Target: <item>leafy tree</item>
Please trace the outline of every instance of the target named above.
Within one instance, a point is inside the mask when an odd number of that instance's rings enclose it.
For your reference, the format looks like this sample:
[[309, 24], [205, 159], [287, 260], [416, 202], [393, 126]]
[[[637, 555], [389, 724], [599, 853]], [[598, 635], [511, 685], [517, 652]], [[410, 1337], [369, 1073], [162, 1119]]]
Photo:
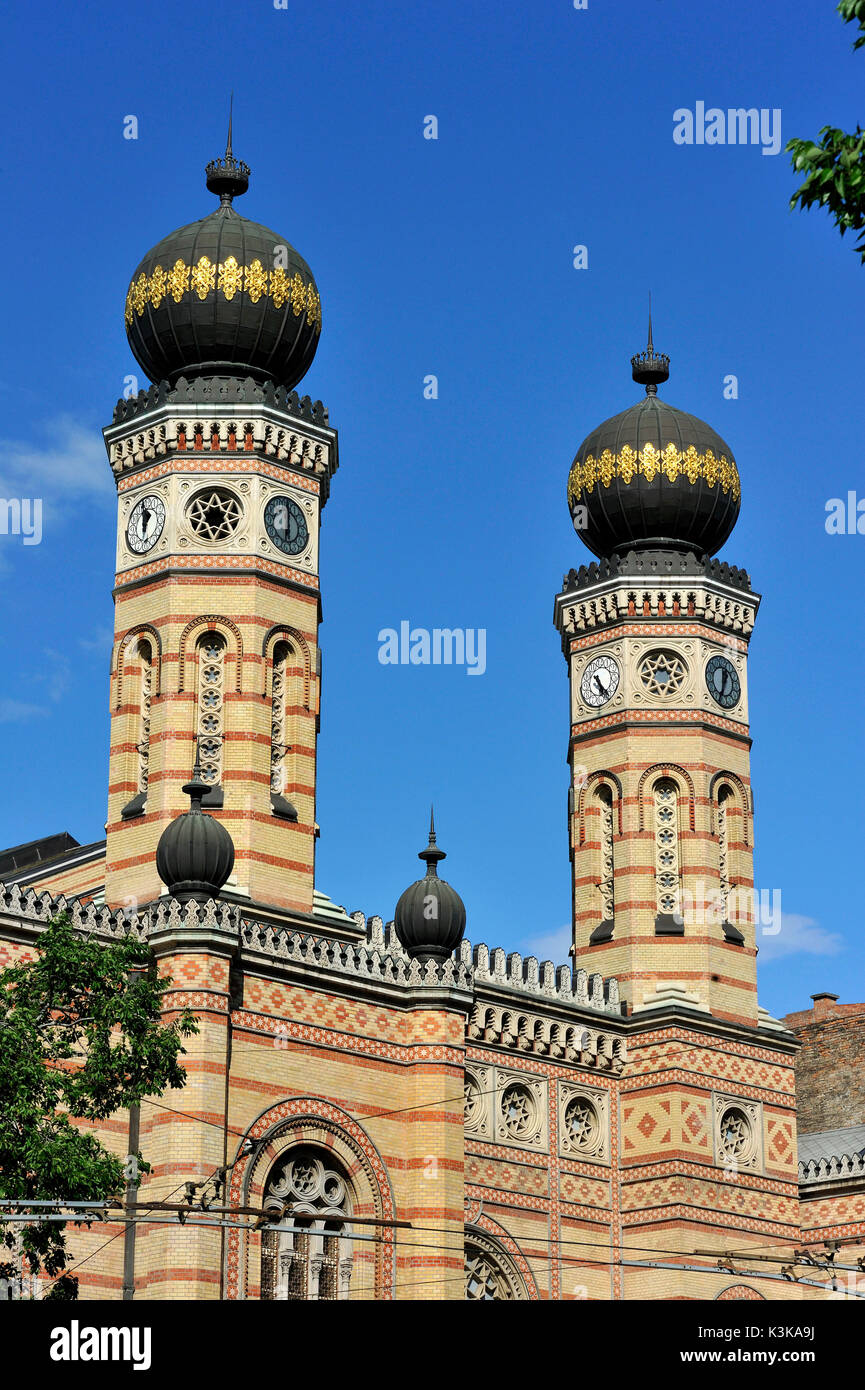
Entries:
[[[26, 1200], [98, 1200], [121, 1195], [126, 1182], [124, 1160], [110, 1153], [91, 1130], [77, 1127], [74, 1120], [97, 1121], [186, 1082], [186, 1072], [177, 1059], [184, 1050], [180, 1039], [198, 1031], [188, 1009], [168, 1024], [160, 1021], [160, 1004], [171, 980], [158, 976], [152, 948], [130, 936], [106, 945], [75, 930], [65, 912], [51, 921], [36, 943], [36, 958], [0, 971], [0, 1197]], [[0, 1208], [0, 1248], [21, 1250], [33, 1270], [54, 1279], [48, 1298], [77, 1299], [77, 1279], [67, 1272], [66, 1226], [36, 1219], [31, 1224], [4, 1224]], [[0, 1276], [14, 1273], [8, 1262], [0, 1265]], [[148, 1171], [139, 1153], [138, 1168]]]
[[[847, 230], [859, 232], [856, 249], [865, 263], [865, 133], [858, 124], [853, 134], [828, 126], [821, 128], [819, 145], [809, 140], [791, 139], [785, 149], [791, 154], [793, 167], [798, 173], [805, 172], [806, 178], [790, 199], [790, 208], [808, 209], [815, 204], [827, 208], [843, 236]], [[853, 45], [854, 50], [865, 45], [865, 0], [840, 0], [837, 9], [846, 23], [857, 21], [860, 32]]]

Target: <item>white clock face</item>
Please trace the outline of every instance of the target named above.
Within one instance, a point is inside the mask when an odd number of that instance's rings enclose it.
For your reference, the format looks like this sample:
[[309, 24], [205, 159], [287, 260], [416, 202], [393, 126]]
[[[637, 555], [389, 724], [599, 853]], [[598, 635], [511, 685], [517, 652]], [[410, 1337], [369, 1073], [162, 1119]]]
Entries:
[[608, 656], [599, 656], [590, 661], [583, 673], [580, 686], [581, 697], [587, 705], [595, 707], [601, 706], [610, 700], [617, 691], [620, 680], [620, 670], [614, 659]]
[[140, 499], [131, 512], [127, 527], [127, 541], [131, 550], [140, 554], [148, 551], [156, 544], [165, 526], [166, 512], [163, 500], [159, 496], [151, 495]]

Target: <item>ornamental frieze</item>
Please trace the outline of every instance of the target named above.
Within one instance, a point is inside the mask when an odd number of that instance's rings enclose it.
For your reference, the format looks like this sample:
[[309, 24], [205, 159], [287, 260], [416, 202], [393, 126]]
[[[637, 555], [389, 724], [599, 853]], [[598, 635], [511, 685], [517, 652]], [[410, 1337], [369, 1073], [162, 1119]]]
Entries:
[[723, 494], [731, 493], [737, 502], [741, 497], [740, 479], [735, 461], [723, 455], [716, 457], [711, 448], [700, 454], [693, 445], [681, 451], [672, 442], [660, 449], [647, 442], [638, 452], [626, 443], [618, 453], [605, 448], [597, 459], [591, 454], [573, 463], [568, 482], [568, 501], [573, 502], [584, 492], [590, 492], [597, 486], [610, 487], [615, 478], [629, 485], [638, 474], [650, 482], [661, 475], [672, 483], [684, 478], [692, 485], [701, 480], [711, 489], [718, 485]]
[[224, 262], [214, 263], [204, 254], [196, 263], [189, 265], [179, 258], [169, 269], [157, 264], [149, 275], [142, 271], [129, 285], [125, 305], [125, 321], [128, 327], [136, 317], [142, 317], [148, 305], [156, 310], [168, 298], [178, 304], [186, 297], [193, 296], [203, 302], [211, 294], [221, 295], [227, 302], [244, 293], [253, 305], [268, 297], [277, 311], [288, 303], [295, 318], [305, 313], [309, 324], [320, 331], [322, 323], [321, 300], [315, 285], [304, 281], [297, 271], [290, 277], [282, 267], [268, 272], [257, 257], [247, 266], [240, 265], [234, 256], [229, 256]]

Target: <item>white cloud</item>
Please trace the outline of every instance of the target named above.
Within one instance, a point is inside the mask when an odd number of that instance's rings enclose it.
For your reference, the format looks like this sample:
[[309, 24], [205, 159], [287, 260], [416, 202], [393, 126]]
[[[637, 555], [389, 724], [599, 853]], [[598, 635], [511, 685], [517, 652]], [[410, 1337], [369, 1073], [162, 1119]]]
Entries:
[[43, 716], [46, 712], [43, 707], [20, 701], [0, 698], [0, 723], [16, 722], [39, 716]]
[[7, 497], [42, 497], [44, 509], [53, 511], [77, 501], [90, 503], [93, 499], [111, 500], [114, 491], [110, 469], [100, 431], [82, 426], [74, 417], [60, 416], [46, 423], [45, 432], [49, 442], [46, 447], [37, 447], [30, 441], [5, 440], [0, 447], [0, 495]]
[[556, 966], [569, 963], [571, 959], [568, 953], [572, 943], [572, 930], [569, 925], [531, 939], [521, 949], [522, 957], [533, 956], [540, 961], [551, 960]]
[[[759, 949], [759, 961], [760, 965], [797, 954], [826, 956], [837, 955], [845, 949], [844, 939], [838, 934], [827, 930], [810, 918], [799, 914], [781, 913], [781, 930], [775, 935], [764, 934], [762, 928], [758, 927], [757, 942]], [[523, 956], [533, 955], [540, 960], [552, 960], [555, 965], [568, 963], [570, 959], [568, 953], [572, 940], [571, 926], [564, 926], [556, 930], [529, 939], [521, 949]]]
[[762, 964], [797, 954], [824, 955], [837, 955], [845, 949], [845, 942], [839, 934], [828, 931], [811, 918], [797, 914], [781, 913], [781, 930], [776, 935], [767, 935], [760, 926], [757, 931], [758, 961]]

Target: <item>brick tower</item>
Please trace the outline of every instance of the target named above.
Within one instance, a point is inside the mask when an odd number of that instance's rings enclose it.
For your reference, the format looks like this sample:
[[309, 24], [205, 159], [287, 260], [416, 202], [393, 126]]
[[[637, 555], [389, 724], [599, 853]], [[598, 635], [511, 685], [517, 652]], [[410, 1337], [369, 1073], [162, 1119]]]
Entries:
[[106, 898], [110, 906], [151, 902], [163, 890], [155, 870], [155, 846], [166, 823], [183, 808], [182, 784], [190, 775], [197, 748], [209, 793], [205, 803], [229, 828], [236, 850], [235, 871], [226, 891], [270, 908], [308, 915], [313, 911], [320, 604], [318, 568], [320, 516], [337, 463], [337, 437], [322, 406], [293, 391], [314, 357], [321, 325], [320, 299], [310, 269], [283, 237], [236, 214], [232, 201], [246, 190], [250, 170], [232, 155], [230, 131], [225, 157], [207, 166], [207, 186], [221, 200], [214, 213], [163, 238], [143, 259], [129, 285], [125, 315], [130, 346], [154, 386], [119, 404], [104, 436], [118, 491], [114, 656], [112, 665], [110, 778], [107, 833]]
[[576, 528], [600, 561], [568, 573], [554, 610], [571, 679], [570, 840], [573, 875], [574, 950], [587, 967], [618, 978], [631, 1012], [674, 994], [715, 1015], [753, 1025], [757, 1022], [747, 684], [747, 649], [759, 601], [745, 573], [710, 558], [731, 532], [739, 510], [740, 482], [731, 450], [710, 426], [658, 400], [657, 387], [667, 377], [669, 359], [654, 353], [650, 329], [648, 350], [633, 359], [633, 376], [647, 387], [644, 400], [593, 430], [578, 451], [569, 479], [569, 499]]
[[[757, 1007], [752, 855], [753, 811], [749, 773], [747, 654], [758, 603], [746, 573], [711, 558], [732, 532], [740, 507], [740, 479], [730, 448], [707, 424], [658, 400], [657, 388], [669, 376], [669, 359], [653, 349], [650, 323], [648, 350], [632, 359], [633, 377], [646, 387], [645, 399], [596, 428], [581, 445], [570, 472], [568, 495], [575, 527], [599, 560], [568, 574], [554, 610], [570, 677], [570, 837], [575, 965], [617, 977], [630, 1021], [629, 1051], [619, 1098], [622, 1148], [618, 1186], [621, 1258], [634, 1267], [674, 1251], [710, 1268], [732, 1246], [789, 1240], [798, 1223], [792, 1054], [795, 1046], [783, 1026]], [[623, 1273], [623, 1297], [689, 1297], [686, 1272], [661, 1268]]]

